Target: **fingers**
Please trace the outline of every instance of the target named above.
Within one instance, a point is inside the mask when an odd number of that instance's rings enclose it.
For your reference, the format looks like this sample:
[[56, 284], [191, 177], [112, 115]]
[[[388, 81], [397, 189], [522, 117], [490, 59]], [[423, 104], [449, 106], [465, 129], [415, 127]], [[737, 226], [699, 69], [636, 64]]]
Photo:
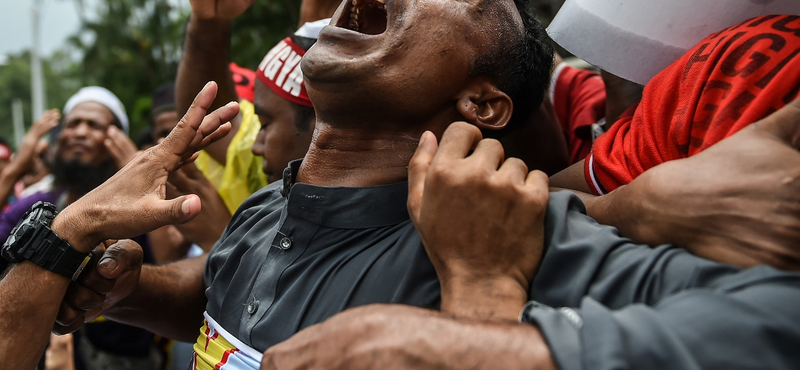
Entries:
[[477, 145], [470, 158], [475, 163], [474, 165], [479, 168], [483, 168], [495, 170], [502, 164], [505, 157], [504, 150], [501, 143], [497, 140], [493, 139], [482, 139]]
[[58, 123], [61, 117], [60, 112], [56, 109], [50, 109], [44, 113], [40, 119], [33, 124], [29, 132], [30, 134], [35, 136], [37, 140], [43, 135], [51, 130], [58, 125]]
[[65, 300], [61, 303], [56, 319], [56, 324], [61, 327], [63, 331], [56, 331], [59, 333], [63, 333], [72, 332], [65, 328], [73, 328], [77, 324], [82, 324], [84, 321], [84, 315], [85, 311], [76, 308], [71, 304]]
[[408, 171], [409, 183], [409, 192], [407, 204], [410, 215], [415, 216], [418, 214], [424, 190], [424, 185], [427, 172], [436, 153], [438, 146], [435, 135], [429, 131], [425, 131], [421, 137], [416, 150], [409, 163]]
[[39, 141], [36, 146], [34, 151], [36, 156], [39, 156], [47, 150], [50, 144], [46, 141]]
[[78, 320], [68, 325], [62, 325], [56, 322], [51, 330], [53, 334], [62, 335], [73, 333], [79, 329], [86, 322], [83, 320]]
[[120, 169], [123, 167], [136, 155], [138, 149], [131, 139], [121, 130], [115, 126], [109, 126], [107, 133], [108, 138], [104, 142], [105, 146], [114, 159]]
[[96, 268], [97, 273], [103, 278], [108, 279], [114, 279], [118, 277], [125, 271], [138, 269], [141, 266], [143, 258], [143, 252], [141, 246], [137, 243], [129, 239], [121, 240], [107, 248], [98, 261]]
[[549, 178], [543, 171], [535, 170], [530, 172], [527, 176], [525, 180], [525, 185], [528, 187], [541, 188], [545, 190], [545, 192], [549, 193]]
[[191, 188], [191, 181], [184, 170], [186, 166], [174, 171], [169, 175], [168, 180], [168, 190], [169, 198], [173, 198], [179, 195], [184, 195], [189, 193]]
[[157, 211], [161, 214], [160, 225], [173, 224], [181, 224], [189, 221], [198, 215], [201, 210], [201, 200], [197, 195], [193, 194], [181, 196], [170, 200], [159, 201]]
[[800, 149], [800, 97], [776, 112], [756, 123], [754, 125], [776, 136], [787, 144], [797, 149]]
[[439, 148], [434, 158], [437, 161], [446, 162], [451, 159], [463, 159], [468, 155], [470, 150], [474, 149], [478, 144], [482, 138], [482, 134], [476, 126], [463, 122], [455, 122], [446, 129], [439, 144]]
[[213, 185], [206, 179], [204, 174], [199, 170], [195, 164], [191, 163], [187, 163], [180, 168], [171, 173], [168, 180], [168, 194], [170, 194], [169, 198], [173, 198], [179, 195], [183, 195], [187, 194], [200, 192], [203, 187], [213, 187]]
[[[213, 102], [217, 92], [217, 84], [212, 81], [206, 84], [196, 97], [188, 110], [164, 141], [155, 147], [160, 148], [171, 154], [177, 155], [177, 158], [182, 158], [192, 142], [194, 141], [208, 109]], [[179, 160], [175, 160], [175, 166]]]
[[206, 116], [189, 146], [182, 156], [184, 162], [188, 161], [187, 159], [197, 151], [222, 138], [230, 132], [231, 126], [229, 121], [235, 117], [239, 111], [239, 105], [235, 102], [231, 102], [214, 111]]
[[239, 113], [238, 103], [232, 102], [207, 115], [206, 112], [216, 96], [217, 86], [213, 81], [207, 84], [197, 96], [187, 112], [163, 142], [154, 147], [155, 152], [165, 155], [168, 159], [162, 163], [169, 173], [183, 163], [195, 159], [195, 152], [230, 133], [231, 125], [227, 122]]
[[498, 170], [498, 173], [502, 176], [510, 180], [514, 184], [521, 184], [525, 183], [528, 172], [528, 168], [526, 164], [521, 160], [517, 158], [507, 158], [502, 164]]

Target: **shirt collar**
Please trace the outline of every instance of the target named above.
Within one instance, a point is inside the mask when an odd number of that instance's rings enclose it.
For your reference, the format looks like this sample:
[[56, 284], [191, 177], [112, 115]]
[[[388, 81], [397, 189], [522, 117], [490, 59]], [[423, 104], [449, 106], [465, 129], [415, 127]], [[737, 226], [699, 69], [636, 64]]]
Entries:
[[296, 175], [303, 160], [299, 159], [289, 163], [283, 174], [283, 186], [280, 193], [289, 200], [287, 206], [289, 215], [302, 218], [325, 227], [358, 229], [389, 226], [401, 223], [410, 219], [407, 210], [408, 182], [369, 187], [329, 187], [317, 186], [301, 183], [295, 183]]

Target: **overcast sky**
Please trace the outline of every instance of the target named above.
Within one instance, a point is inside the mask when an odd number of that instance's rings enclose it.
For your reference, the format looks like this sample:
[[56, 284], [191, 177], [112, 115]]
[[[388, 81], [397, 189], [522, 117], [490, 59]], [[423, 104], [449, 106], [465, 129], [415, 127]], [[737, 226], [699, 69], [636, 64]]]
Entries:
[[[5, 59], [5, 55], [12, 53], [18, 53], [31, 47], [32, 43], [32, 8], [35, 0], [1, 0], [0, 5], [0, 58]], [[74, 0], [41, 0], [41, 50], [44, 55], [49, 55], [63, 44], [67, 37], [75, 33], [79, 27], [79, 18]], [[94, 0], [84, 1], [88, 9], [92, 8]]]

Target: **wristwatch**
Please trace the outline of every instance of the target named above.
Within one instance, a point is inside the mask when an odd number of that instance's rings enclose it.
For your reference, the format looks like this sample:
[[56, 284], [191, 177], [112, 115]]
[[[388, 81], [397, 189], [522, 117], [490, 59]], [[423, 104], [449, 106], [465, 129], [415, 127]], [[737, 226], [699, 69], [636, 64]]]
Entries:
[[62, 239], [49, 228], [57, 213], [56, 206], [50, 203], [39, 201], [32, 206], [19, 221], [0, 250], [0, 255], [12, 263], [17, 263], [28, 260], [48, 270], [62, 275], [75, 281], [91, 259], [91, 253], [83, 253], [73, 248], [69, 243]]

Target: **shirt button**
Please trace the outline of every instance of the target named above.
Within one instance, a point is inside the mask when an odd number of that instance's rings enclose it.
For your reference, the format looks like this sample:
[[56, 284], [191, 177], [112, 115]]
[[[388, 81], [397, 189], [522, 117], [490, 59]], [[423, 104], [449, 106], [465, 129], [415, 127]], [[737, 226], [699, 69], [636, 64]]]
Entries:
[[288, 237], [284, 237], [280, 240], [279, 244], [280, 248], [284, 250], [288, 250], [292, 245], [292, 240]]
[[247, 312], [251, 315], [253, 315], [257, 310], [259, 305], [259, 301], [257, 300], [253, 300], [247, 304]]

